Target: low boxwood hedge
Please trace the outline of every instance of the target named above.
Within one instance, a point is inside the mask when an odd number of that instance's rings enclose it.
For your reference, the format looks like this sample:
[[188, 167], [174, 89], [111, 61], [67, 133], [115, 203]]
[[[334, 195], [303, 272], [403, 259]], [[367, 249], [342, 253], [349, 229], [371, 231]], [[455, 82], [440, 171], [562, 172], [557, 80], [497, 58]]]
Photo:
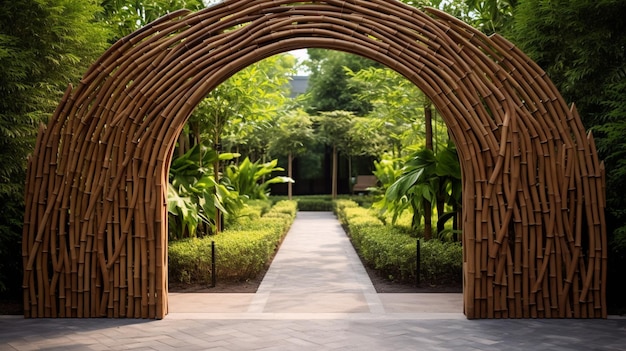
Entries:
[[296, 214], [297, 206], [296, 201], [279, 201], [262, 215], [264, 205], [257, 203], [249, 204], [248, 215], [239, 217], [228, 224], [227, 229], [217, 235], [176, 241], [169, 244], [169, 281], [190, 284], [208, 284], [212, 281], [211, 274], [211, 243], [215, 241], [216, 253], [216, 280], [240, 281], [253, 278], [266, 267], [284, 236], [293, 222]]
[[[385, 224], [377, 218], [377, 214], [372, 210], [359, 207], [357, 203], [347, 200], [337, 200], [334, 207], [339, 220], [347, 230], [353, 244], [367, 265], [375, 269], [382, 275], [392, 280], [409, 282], [414, 281], [417, 269], [417, 242], [416, 238], [409, 234], [404, 226], [393, 226], [389, 224]], [[421, 242], [420, 279], [424, 283], [432, 285], [460, 285], [462, 278], [462, 246], [458, 243], [443, 242], [434, 239], [427, 242]]]

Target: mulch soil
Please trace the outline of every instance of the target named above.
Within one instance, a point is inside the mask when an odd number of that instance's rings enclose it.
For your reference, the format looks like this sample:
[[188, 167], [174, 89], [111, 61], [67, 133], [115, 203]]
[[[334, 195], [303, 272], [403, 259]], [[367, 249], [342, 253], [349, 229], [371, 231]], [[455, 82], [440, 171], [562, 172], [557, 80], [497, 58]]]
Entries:
[[[378, 271], [369, 267], [363, 262], [364, 266], [377, 293], [462, 293], [462, 285], [445, 285], [435, 286], [423, 283], [418, 286], [414, 283], [393, 281], [381, 275]], [[217, 281], [215, 287], [207, 285], [195, 284], [185, 284], [169, 281], [169, 292], [184, 292], [229, 293], [255, 293], [263, 278], [267, 271], [268, 267], [267, 267], [254, 278], [244, 281]]]
[[[213, 293], [255, 293], [269, 267], [269, 263], [263, 271], [258, 274], [255, 278], [242, 281], [217, 281], [215, 286], [199, 284], [185, 284], [169, 280], [169, 292], [177, 292], [190, 293], [194, 292]], [[374, 286], [377, 293], [458, 293], [462, 292], [462, 287], [458, 285], [433, 286], [428, 284], [421, 284], [417, 287], [415, 283], [391, 281], [372, 268], [367, 266], [363, 261], [366, 270]], [[19, 299], [0, 299], [0, 315], [23, 315], [23, 308], [22, 301]]]

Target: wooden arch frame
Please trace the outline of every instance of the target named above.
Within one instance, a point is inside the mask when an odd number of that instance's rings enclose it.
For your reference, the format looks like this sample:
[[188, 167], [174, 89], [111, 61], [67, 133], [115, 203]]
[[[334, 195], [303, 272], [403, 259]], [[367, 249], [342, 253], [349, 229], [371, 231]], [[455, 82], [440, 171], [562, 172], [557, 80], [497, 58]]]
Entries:
[[167, 230], [166, 189], [168, 167], [175, 141], [190, 114], [204, 96], [232, 74], [261, 59], [293, 49], [316, 47], [340, 50], [368, 57], [398, 71], [424, 91], [441, 113], [458, 148], [463, 176], [464, 312], [468, 318], [573, 317], [591, 318], [606, 317], [605, 289], [607, 248], [604, 217], [604, 169], [599, 162], [592, 137], [586, 134], [574, 107], [569, 107], [542, 70], [502, 36], [486, 36], [449, 15], [430, 8], [419, 10], [390, 0], [335, 0], [296, 2], [285, 0], [230, 0], [193, 14], [183, 10], [158, 20], [114, 44], [86, 73], [77, 87], [68, 89], [47, 127], [41, 127], [35, 151], [29, 163], [23, 243], [25, 317], [108, 317], [163, 318], [167, 313]]

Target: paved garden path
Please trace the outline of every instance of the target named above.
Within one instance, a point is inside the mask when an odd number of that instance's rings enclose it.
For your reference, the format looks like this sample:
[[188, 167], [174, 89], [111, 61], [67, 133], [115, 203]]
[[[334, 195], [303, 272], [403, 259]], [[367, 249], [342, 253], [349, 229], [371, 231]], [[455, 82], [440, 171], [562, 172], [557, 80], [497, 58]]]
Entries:
[[612, 317], [607, 320], [468, 320], [462, 315], [461, 294], [376, 294], [366, 273], [337, 220], [331, 213], [300, 212], [256, 294], [198, 294], [170, 293], [170, 312], [164, 320], [78, 319], [24, 319], [18, 316], [0, 316], [0, 350], [394, 350], [626, 350], [626, 319]]
[[462, 312], [462, 294], [377, 294], [366, 271], [339, 222], [331, 212], [299, 212], [292, 226], [255, 294], [232, 294], [180, 293], [170, 294], [170, 314], [176, 314], [175, 318], [184, 313], [184, 318], [205, 318], [204, 313], [225, 313], [228, 318], [333, 318], [339, 314], [349, 314], [343, 318], [371, 318], [373, 314], [419, 314], [420, 318], [464, 319]]

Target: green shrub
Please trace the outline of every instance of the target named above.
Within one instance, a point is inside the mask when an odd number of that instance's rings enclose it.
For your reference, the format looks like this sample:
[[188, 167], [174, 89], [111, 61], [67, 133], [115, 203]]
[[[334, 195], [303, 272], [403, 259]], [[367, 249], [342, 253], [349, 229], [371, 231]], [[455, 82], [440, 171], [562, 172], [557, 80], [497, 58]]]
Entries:
[[281, 213], [289, 215], [291, 218], [295, 218], [297, 210], [297, 201], [282, 200], [274, 204], [274, 206], [263, 216], [273, 216], [277, 213]]
[[453, 284], [462, 282], [462, 269], [463, 255], [462, 246], [457, 242], [443, 242], [435, 239], [422, 243], [421, 248], [421, 276], [424, 281], [429, 282], [435, 282], [439, 284]]
[[[384, 225], [373, 210], [357, 207], [355, 202], [346, 200], [337, 200], [335, 208], [338, 217], [348, 232], [352, 242], [364, 261], [383, 275], [393, 280], [409, 282], [414, 281], [417, 269], [416, 259], [417, 255], [416, 250], [417, 241], [414, 233], [410, 233], [404, 225]], [[421, 274], [420, 279], [425, 283], [433, 285], [452, 284], [460, 284], [462, 275], [462, 247], [457, 243], [443, 242], [436, 240], [421, 243]]]
[[358, 203], [354, 201], [347, 199], [338, 199], [333, 201], [335, 211], [340, 211], [344, 209], [344, 208], [353, 207], [359, 207]]
[[318, 199], [314, 198], [312, 199], [306, 198], [298, 199], [298, 209], [301, 211], [333, 211], [333, 202], [329, 199]]
[[262, 216], [269, 211], [272, 207], [274, 203], [270, 200], [261, 200], [258, 199], [254, 200], [247, 200], [246, 203], [247, 207], [251, 207], [256, 209], [260, 212], [261, 217]]
[[373, 195], [359, 195], [357, 196], [350, 196], [346, 197], [346, 198], [351, 200], [358, 204], [360, 207], [369, 208], [373, 205], [372, 204], [378, 201], [377, 197]]
[[191, 238], [177, 241], [169, 244], [168, 251], [168, 271], [171, 281], [186, 283], [198, 282], [207, 283], [211, 281], [211, 238], [205, 237], [201, 239], [197, 238]]
[[267, 200], [247, 200], [243, 208], [242, 208], [234, 215], [225, 215], [225, 229], [229, 229], [234, 227], [242, 223], [253, 222], [257, 220], [271, 208], [271, 201]]
[[348, 208], [357, 208], [359, 207], [357, 203], [351, 200], [343, 199], [337, 199], [339, 200], [334, 200], [333, 203], [334, 212], [337, 216], [340, 222], [346, 226], [347, 222], [345, 210]]
[[216, 270], [217, 278], [221, 280], [243, 280], [255, 277], [265, 266], [271, 258], [282, 236], [281, 232], [275, 230], [265, 229], [267, 230], [243, 231], [235, 231], [228, 233], [228, 235], [219, 235], [215, 236], [216, 248]]
[[256, 216], [260, 211], [259, 206], [254, 205], [250, 206], [250, 211], [257, 214], [239, 218], [239, 220], [231, 223], [228, 229], [217, 235], [201, 238], [193, 238], [169, 243], [169, 268], [170, 280], [174, 282], [207, 284], [211, 283], [211, 242], [215, 241], [216, 253], [216, 279], [221, 280], [232, 280], [239, 281], [253, 278], [268, 264], [295, 217], [296, 201], [280, 201], [263, 216]]

